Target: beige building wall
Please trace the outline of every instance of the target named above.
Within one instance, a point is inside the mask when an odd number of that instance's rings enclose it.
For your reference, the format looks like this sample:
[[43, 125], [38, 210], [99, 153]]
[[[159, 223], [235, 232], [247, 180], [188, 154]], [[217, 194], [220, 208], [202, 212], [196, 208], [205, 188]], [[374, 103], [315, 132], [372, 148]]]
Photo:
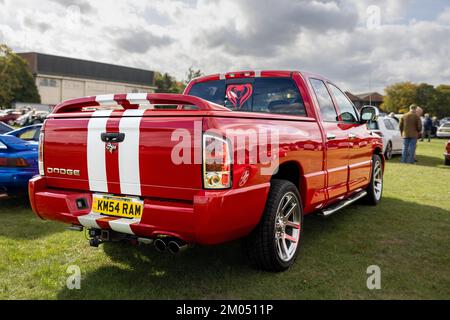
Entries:
[[55, 105], [66, 100], [88, 96], [108, 94], [131, 93], [154, 93], [157, 87], [128, 84], [87, 79], [82, 79], [63, 77], [59, 77], [44, 75], [38, 75], [36, 78], [36, 84], [41, 97], [42, 104]]

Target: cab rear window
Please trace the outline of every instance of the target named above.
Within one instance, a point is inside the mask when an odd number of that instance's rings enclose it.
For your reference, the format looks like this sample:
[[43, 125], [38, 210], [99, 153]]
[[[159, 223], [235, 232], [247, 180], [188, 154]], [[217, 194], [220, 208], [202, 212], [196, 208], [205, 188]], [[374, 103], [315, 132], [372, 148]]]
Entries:
[[257, 78], [253, 79], [246, 79], [238, 81], [222, 80], [211, 81], [194, 84], [188, 94], [193, 95], [220, 105], [223, 105], [235, 111], [256, 112], [306, 116], [305, 106], [297, 87], [292, 78]]

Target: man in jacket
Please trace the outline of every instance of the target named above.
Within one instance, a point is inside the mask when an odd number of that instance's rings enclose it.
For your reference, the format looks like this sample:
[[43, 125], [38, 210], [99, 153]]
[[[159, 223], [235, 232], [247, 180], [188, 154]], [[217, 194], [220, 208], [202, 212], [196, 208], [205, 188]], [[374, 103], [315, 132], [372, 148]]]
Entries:
[[401, 118], [400, 123], [400, 129], [403, 139], [403, 145], [402, 162], [407, 163], [414, 164], [415, 162], [414, 158], [417, 141], [418, 137], [422, 130], [422, 125], [421, 120], [417, 112], [417, 105], [410, 105], [410, 111]]

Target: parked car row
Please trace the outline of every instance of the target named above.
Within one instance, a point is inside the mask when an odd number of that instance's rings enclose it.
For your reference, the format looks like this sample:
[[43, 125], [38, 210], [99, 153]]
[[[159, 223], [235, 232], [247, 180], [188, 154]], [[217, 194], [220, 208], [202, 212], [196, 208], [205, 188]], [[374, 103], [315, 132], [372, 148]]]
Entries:
[[4, 123], [13, 126], [13, 125], [24, 126], [35, 124], [42, 124], [48, 115], [50, 113], [46, 111], [40, 111], [26, 107], [19, 110], [14, 109], [0, 110], [0, 123]]

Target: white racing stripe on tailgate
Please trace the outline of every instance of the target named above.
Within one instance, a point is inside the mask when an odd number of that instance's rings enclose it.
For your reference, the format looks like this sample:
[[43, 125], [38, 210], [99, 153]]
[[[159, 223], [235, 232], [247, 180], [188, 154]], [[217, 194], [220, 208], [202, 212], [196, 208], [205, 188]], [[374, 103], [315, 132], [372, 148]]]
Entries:
[[131, 228], [131, 224], [138, 223], [141, 221], [138, 219], [119, 219], [117, 220], [109, 221], [110, 228], [115, 231], [118, 232], [132, 235], [134, 234]]
[[145, 110], [126, 110], [123, 114], [119, 127], [120, 127], [119, 131], [125, 134], [125, 140], [120, 144], [119, 151], [119, 169], [121, 193], [125, 195], [135, 195], [140, 196], [141, 194], [139, 158], [140, 126], [143, 114], [144, 114]]
[[79, 223], [83, 226], [87, 228], [90, 228], [101, 229], [99, 225], [97, 224], [96, 220], [99, 219], [106, 217], [99, 214], [93, 213], [89, 213], [91, 214], [80, 216], [78, 217]]
[[87, 150], [87, 161], [89, 184], [90, 191], [104, 192], [108, 192], [105, 157], [105, 144], [101, 139], [101, 134], [105, 132], [108, 119], [112, 112], [112, 110], [102, 110], [94, 112], [94, 113], [89, 121], [88, 127]]

